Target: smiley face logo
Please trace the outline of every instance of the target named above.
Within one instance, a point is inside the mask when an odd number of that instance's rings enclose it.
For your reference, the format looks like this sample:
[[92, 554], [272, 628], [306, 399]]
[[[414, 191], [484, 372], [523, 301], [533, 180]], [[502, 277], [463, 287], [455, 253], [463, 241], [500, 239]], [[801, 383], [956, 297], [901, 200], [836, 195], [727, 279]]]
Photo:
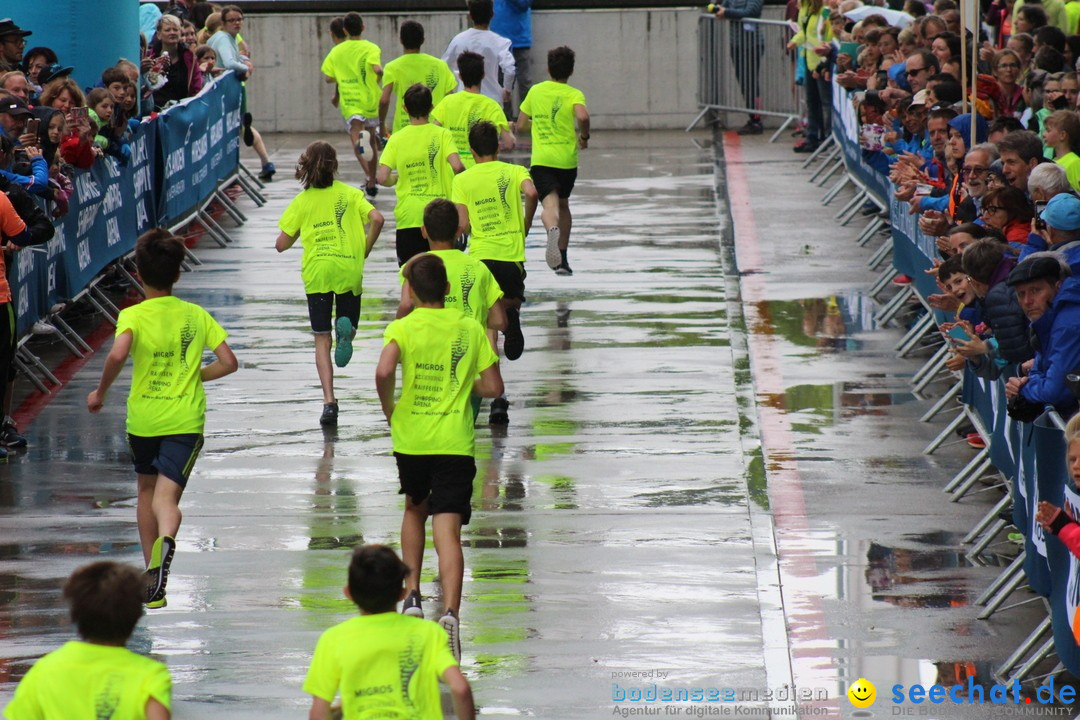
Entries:
[[848, 698], [852, 705], [858, 708], [866, 708], [872, 705], [876, 698], [876, 687], [871, 683], [862, 677], [850, 686], [847, 692]]

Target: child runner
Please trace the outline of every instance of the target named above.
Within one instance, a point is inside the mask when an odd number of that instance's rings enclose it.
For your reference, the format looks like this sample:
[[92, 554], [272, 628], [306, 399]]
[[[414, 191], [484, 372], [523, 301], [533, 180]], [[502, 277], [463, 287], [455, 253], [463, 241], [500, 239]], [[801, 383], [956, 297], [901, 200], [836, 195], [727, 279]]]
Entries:
[[391, 549], [381, 545], [366, 545], [355, 549], [350, 562], [344, 594], [358, 606], [360, 615], [328, 629], [320, 636], [304, 684], [304, 691], [313, 696], [308, 720], [328, 720], [332, 717], [331, 704], [340, 691], [343, 715], [348, 720], [363, 718], [423, 718], [427, 720], [441, 720], [443, 716], [438, 681], [445, 683], [450, 689], [455, 716], [460, 720], [475, 720], [475, 711], [471, 689], [448, 646], [446, 633], [434, 623], [396, 613], [396, 604], [407, 593], [402, 583], [410, 570]]
[[450, 130], [466, 170], [476, 164], [469, 147], [469, 132], [476, 123], [483, 120], [493, 123], [501, 132], [504, 149], [511, 150], [515, 147], [515, 140], [501, 106], [479, 91], [484, 74], [484, 58], [477, 53], [463, 52], [458, 59], [458, 67], [465, 90], [448, 96], [432, 110], [430, 118], [434, 122]]
[[[348, 38], [330, 50], [321, 67], [326, 83], [337, 83], [338, 105], [349, 133], [354, 154], [367, 176], [366, 190], [369, 197], [375, 197], [377, 190], [375, 178], [378, 156], [378, 102], [380, 97], [379, 78], [383, 72], [381, 65], [381, 51], [377, 45], [360, 37], [365, 28], [361, 16], [353, 11], [344, 16], [343, 28]], [[361, 143], [360, 133], [368, 130], [371, 155], [369, 159], [366, 155], [367, 149]]]
[[101, 561], [81, 567], [74, 571], [64, 586], [62, 594], [70, 606], [70, 618], [77, 627], [80, 640], [69, 642], [38, 660], [21, 681], [3, 714], [9, 720], [36, 720], [46, 718], [129, 718], [133, 720], [168, 720], [171, 716], [171, 678], [165, 664], [127, 650], [125, 646], [143, 613], [144, 583], [139, 571], [131, 566], [109, 561]]
[[377, 174], [378, 182], [387, 186], [396, 184], [395, 218], [396, 222], [396, 252], [399, 266], [415, 255], [426, 251], [429, 247], [422, 233], [424, 207], [434, 198], [450, 198], [454, 175], [464, 170], [451, 134], [448, 130], [429, 123], [428, 118], [432, 105], [432, 93], [424, 84], [416, 83], [404, 92], [404, 105], [409, 115], [410, 123], [391, 137], [382, 155]]
[[[146, 607], [155, 608], [166, 606], [165, 590], [182, 516], [178, 504], [203, 443], [206, 403], [203, 384], [237, 371], [237, 360], [225, 340], [228, 335], [205, 309], [174, 297], [171, 290], [179, 278], [185, 253], [181, 239], [160, 228], [148, 231], [138, 238], [135, 251], [136, 267], [147, 298], [119, 312], [114, 344], [106, 359], [98, 387], [86, 398], [89, 411], [97, 414], [105, 403], [107, 392], [120, 373], [130, 354], [133, 358], [133, 372], [127, 404], [127, 439], [138, 479], [137, 522], [147, 575]], [[210, 349], [217, 358], [211, 365], [201, 366], [204, 349]]]
[[287, 207], [280, 220], [276, 248], [279, 253], [289, 249], [299, 237], [304, 248], [301, 269], [315, 345], [316, 365], [322, 390], [324, 407], [319, 421], [324, 427], [337, 425], [339, 409], [333, 386], [333, 370], [330, 359], [331, 333], [331, 318], [336, 306], [336, 337], [335, 360], [338, 367], [345, 367], [353, 354], [352, 342], [359, 321], [364, 263], [380, 233], [384, 220], [359, 190], [335, 179], [338, 163], [335, 150], [327, 142], [315, 141], [308, 146], [299, 159], [295, 176], [305, 188]]
[[[525, 298], [524, 239], [531, 227], [537, 204], [537, 192], [525, 167], [501, 162], [498, 158], [498, 140], [496, 126], [489, 122], [483, 121], [476, 124], [469, 133], [469, 142], [477, 164], [454, 178], [452, 199], [458, 208], [460, 232], [471, 232], [468, 254], [484, 262], [505, 294], [500, 301], [506, 314], [503, 350], [508, 360], [517, 360], [523, 352], [524, 342], [520, 321], [520, 308]], [[494, 424], [507, 424], [509, 403], [504, 396], [492, 401], [489, 421]]]
[[542, 205], [541, 219], [547, 235], [545, 258], [549, 266], [559, 275], [573, 275], [567, 260], [567, 250], [572, 224], [569, 199], [577, 177], [578, 151], [587, 147], [590, 134], [590, 121], [583, 93], [566, 83], [574, 71], [575, 55], [570, 47], [562, 46], [548, 51], [548, 69], [551, 79], [532, 86], [520, 108], [517, 129], [523, 132], [532, 127], [532, 152], [530, 173], [535, 183]]
[[[471, 495], [476, 474], [473, 418], [470, 406], [471, 394], [496, 398], [503, 389], [497, 358], [480, 323], [443, 303], [449, 287], [443, 261], [435, 255], [423, 254], [407, 265], [406, 278], [409, 284], [413, 309], [406, 317], [390, 322], [384, 334], [384, 346], [376, 372], [376, 387], [391, 433], [402, 495], [406, 495], [401, 534], [402, 553], [409, 570], [406, 586], [409, 592], [403, 612], [422, 617], [419, 587], [427, 518], [432, 515], [432, 533], [438, 560], [445, 610], [438, 622], [448, 631], [455, 658], [460, 659], [459, 617], [464, 565], [460, 537], [461, 527], [471, 518]], [[398, 363], [402, 368], [402, 394], [395, 404], [394, 391]]]
[[416, 83], [424, 84], [431, 92], [433, 106], [437, 106], [446, 95], [456, 90], [457, 79], [447, 64], [439, 58], [420, 52], [425, 39], [424, 28], [419, 22], [409, 20], [402, 23], [399, 37], [405, 53], [387, 64], [384, 69], [382, 94], [379, 104], [379, 122], [384, 140], [390, 134], [386, 119], [392, 94], [397, 96], [393, 127], [394, 133], [410, 125], [410, 117], [403, 105], [403, 97], [406, 90]]

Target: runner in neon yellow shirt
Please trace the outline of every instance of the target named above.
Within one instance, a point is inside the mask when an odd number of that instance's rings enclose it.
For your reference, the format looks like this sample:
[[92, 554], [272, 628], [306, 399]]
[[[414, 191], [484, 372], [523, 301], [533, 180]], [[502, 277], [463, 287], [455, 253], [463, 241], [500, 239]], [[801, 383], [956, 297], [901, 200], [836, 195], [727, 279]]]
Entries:
[[[99, 561], [76, 569], [65, 584], [63, 593], [70, 606], [71, 619], [77, 626], [80, 640], [69, 642], [39, 659], [18, 684], [13, 697], [2, 713], [9, 720], [50, 720], [54, 718], [110, 718], [134, 720], [169, 720], [171, 711], [171, 678], [165, 664], [125, 649], [126, 644], [143, 613], [144, 580], [139, 571], [129, 565], [108, 561]], [[102, 714], [103, 707], [109, 709], [109, 714]]]
[[[414, 308], [406, 317], [390, 322], [384, 334], [384, 346], [376, 372], [376, 386], [385, 417], [389, 423], [402, 493], [406, 495], [401, 541], [402, 552], [409, 569], [405, 613], [424, 616], [420, 605], [419, 581], [424, 549], [426, 519], [431, 516], [445, 611], [438, 621], [448, 631], [456, 658], [460, 658], [459, 618], [464, 565], [459, 530], [471, 519], [471, 496], [476, 473], [473, 416], [470, 407], [471, 394], [495, 398], [504, 390], [497, 358], [480, 324], [443, 303], [449, 285], [444, 264], [438, 256], [424, 254], [410, 262], [406, 275]], [[395, 404], [394, 394], [397, 366], [402, 366], [402, 394]]]
[[[136, 244], [135, 261], [145, 294], [144, 301], [120, 311], [114, 343], [107, 357], [97, 388], [87, 398], [88, 411], [95, 414], [102, 409], [108, 392], [131, 354], [134, 366], [127, 408], [128, 441], [138, 482], [137, 513], [138, 531], [147, 568], [146, 606], [156, 608], [165, 606], [165, 589], [181, 519], [178, 504], [203, 443], [206, 402], [202, 384], [235, 372], [239, 364], [225, 340], [228, 335], [202, 307], [172, 297], [172, 287], [178, 279], [185, 256], [184, 242], [164, 229], [155, 229], [141, 235]], [[202, 367], [203, 350], [209, 349], [217, 356], [214, 363]]]
[[275, 247], [279, 253], [287, 250], [300, 238], [304, 250], [301, 268], [316, 351], [316, 364], [323, 395], [323, 408], [320, 425], [333, 426], [337, 424], [339, 410], [333, 384], [333, 369], [330, 358], [331, 336], [331, 318], [336, 307], [336, 320], [333, 325], [336, 333], [335, 363], [344, 368], [352, 357], [352, 341], [355, 335], [360, 313], [364, 263], [381, 232], [383, 217], [364, 197], [360, 191], [335, 179], [338, 168], [336, 152], [327, 142], [315, 141], [307, 147], [298, 161], [296, 176], [305, 188], [288, 206], [279, 223], [280, 232]]
[[442, 681], [449, 687], [455, 716], [461, 720], [475, 720], [475, 709], [471, 689], [452, 653], [446, 632], [435, 623], [395, 612], [397, 603], [406, 594], [402, 583], [410, 571], [391, 549], [381, 545], [365, 545], [354, 550], [349, 567], [345, 595], [359, 607], [360, 615], [331, 627], [320, 636], [304, 684], [304, 691], [314, 696], [308, 717], [317, 720], [330, 720], [333, 700], [340, 693], [344, 720], [361, 720], [365, 718], [409, 718], [439, 720], [443, 718], [438, 682]]
[[377, 173], [378, 183], [385, 185], [396, 185], [395, 217], [396, 221], [396, 252], [399, 265], [404, 265], [411, 257], [428, 249], [422, 231], [424, 207], [433, 199], [450, 197], [454, 175], [464, 170], [450, 132], [428, 122], [432, 99], [430, 89], [417, 82], [404, 93], [404, 103], [410, 116], [410, 124], [393, 135], [388, 142]]
[[467, 169], [476, 164], [468, 143], [469, 132], [476, 123], [482, 121], [491, 122], [501, 132], [502, 150], [512, 150], [515, 146], [515, 139], [502, 107], [492, 99], [482, 94], [480, 89], [484, 74], [484, 58], [475, 52], [463, 52], [458, 59], [458, 68], [464, 90], [447, 97], [432, 110], [431, 121], [450, 130], [460, 154], [462, 162]]
[[541, 218], [546, 234], [545, 260], [558, 275], [573, 275], [566, 257], [572, 223], [569, 199], [577, 178], [578, 150], [586, 148], [590, 135], [590, 121], [583, 93], [566, 83], [574, 70], [575, 56], [573, 50], [563, 45], [548, 52], [548, 69], [551, 80], [532, 85], [520, 108], [517, 131], [528, 131], [531, 124], [532, 155], [530, 172], [535, 182], [542, 206]]
[[[379, 130], [378, 107], [380, 95], [379, 79], [382, 75], [381, 52], [377, 45], [360, 37], [365, 28], [360, 14], [353, 12], [344, 17], [343, 28], [348, 37], [329, 52], [322, 64], [321, 69], [327, 83], [336, 83], [338, 105], [346, 124], [354, 154], [367, 176], [366, 190], [370, 197], [375, 197], [377, 190], [375, 178], [379, 147]], [[370, 148], [365, 147], [361, 142], [360, 133], [366, 130], [369, 134]], [[367, 157], [368, 148], [372, 154]]]
[[379, 104], [379, 120], [383, 139], [387, 138], [390, 132], [386, 122], [391, 96], [397, 95], [393, 126], [394, 133], [410, 125], [410, 117], [402, 104], [405, 91], [417, 82], [425, 85], [431, 92], [433, 106], [438, 106], [445, 96], [456, 91], [457, 79], [445, 61], [420, 51], [424, 41], [424, 27], [419, 22], [408, 20], [401, 24], [399, 36], [404, 49], [404, 54], [389, 63], [384, 67], [382, 95]]

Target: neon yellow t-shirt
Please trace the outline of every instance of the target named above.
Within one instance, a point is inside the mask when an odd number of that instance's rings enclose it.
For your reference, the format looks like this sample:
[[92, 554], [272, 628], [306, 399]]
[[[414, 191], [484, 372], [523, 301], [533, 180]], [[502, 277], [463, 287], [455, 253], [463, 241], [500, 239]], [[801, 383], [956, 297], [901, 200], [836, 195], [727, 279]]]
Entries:
[[469, 254], [479, 259], [524, 262], [524, 219], [521, 188], [522, 182], [532, 179], [524, 167], [499, 161], [478, 164], [455, 177], [452, 196], [453, 203], [466, 205], [470, 222]]
[[449, 156], [457, 152], [451, 133], [444, 128], [428, 123], [420, 125], [409, 125], [392, 135], [379, 159], [379, 163], [397, 171], [395, 214], [396, 227], [400, 229], [421, 227], [423, 223], [423, 213], [426, 206], [431, 200], [438, 198], [450, 199], [454, 172], [448, 161]]
[[378, 117], [378, 105], [381, 94], [379, 83], [374, 67], [381, 64], [381, 51], [378, 46], [367, 40], [347, 39], [336, 46], [328, 53], [321, 66], [322, 73], [334, 79], [338, 86], [339, 108], [346, 121], [355, 114], [373, 119]]
[[359, 190], [336, 180], [329, 188], [308, 188], [295, 197], [286, 209], [279, 222], [279, 229], [293, 237], [299, 236], [303, 251], [301, 274], [307, 294], [332, 292], [361, 294], [366, 245], [366, 234], [364, 229], [374, 208]]
[[447, 96], [431, 113], [430, 120], [436, 122], [450, 130], [464, 166], [469, 168], [476, 164], [468, 142], [468, 133], [475, 123], [486, 120], [493, 123], [500, 133], [510, 128], [503, 109], [498, 103], [482, 94], [463, 91]]
[[303, 687], [303, 691], [331, 703], [340, 690], [344, 720], [362, 720], [368, 717], [437, 720], [443, 717], [437, 679], [449, 668], [458, 665], [450, 651], [447, 633], [437, 623], [391, 612], [355, 617], [330, 628], [320, 636]]
[[575, 123], [574, 106], [585, 105], [585, 96], [581, 91], [565, 83], [545, 81], [532, 86], [520, 107], [520, 112], [531, 117], [532, 156], [530, 164], [561, 169], [573, 169], [578, 167], [578, 145]]
[[204, 428], [206, 401], [200, 373], [204, 349], [215, 350], [227, 337], [227, 333], [208, 312], [199, 306], [170, 296], [144, 300], [120, 311], [115, 336], [130, 332], [133, 338], [130, 354], [133, 360], [133, 372], [127, 404], [127, 432], [134, 435], [152, 437], [176, 434], [202, 433]]
[[1080, 192], [1080, 156], [1073, 152], [1069, 152], [1056, 160], [1055, 162], [1064, 168], [1070, 185], [1074, 191]]
[[[13, 698], [4, 710], [4, 717], [10, 720], [52, 720], [56, 718], [93, 718], [104, 717], [128, 720], [146, 719], [145, 705], [152, 698], [171, 710], [171, 679], [166, 665], [121, 647], [106, 646], [72, 640], [37, 661], [18, 685]], [[101, 712], [107, 707], [109, 714]]]
[[456, 88], [457, 79], [447, 64], [439, 58], [423, 53], [406, 53], [385, 65], [382, 81], [384, 88], [392, 85], [396, 100], [393, 128], [394, 133], [409, 125], [410, 118], [403, 105], [403, 95], [413, 84], [422, 83], [431, 91], [433, 107], [438, 106], [445, 96]]
[[390, 322], [384, 333], [384, 345], [396, 341], [401, 353], [402, 391], [391, 418], [391, 434], [394, 452], [413, 455], [474, 455], [474, 422], [470, 401], [475, 377], [498, 361], [481, 324], [454, 308], [426, 308], [418, 307], [403, 318]]
[[[489, 311], [504, 294], [491, 272], [482, 262], [457, 249], [431, 250], [430, 253], [441, 258], [446, 270], [450, 292], [444, 298], [444, 306], [458, 309], [465, 315], [474, 319], [482, 326], [486, 327]], [[404, 266], [399, 272], [399, 281], [404, 284]]]

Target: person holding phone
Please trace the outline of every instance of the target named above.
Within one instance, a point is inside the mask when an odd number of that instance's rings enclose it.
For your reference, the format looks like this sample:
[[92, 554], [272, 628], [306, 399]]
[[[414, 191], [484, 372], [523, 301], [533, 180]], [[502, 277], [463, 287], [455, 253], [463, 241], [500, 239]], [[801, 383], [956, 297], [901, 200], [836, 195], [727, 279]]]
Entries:
[[155, 60], [153, 69], [165, 82], [154, 91], [154, 103], [159, 108], [195, 95], [203, 88], [203, 75], [196, 61], [193, 50], [182, 41], [182, 23], [175, 15], [165, 14], [160, 18], [154, 40], [149, 44], [148, 51]]

